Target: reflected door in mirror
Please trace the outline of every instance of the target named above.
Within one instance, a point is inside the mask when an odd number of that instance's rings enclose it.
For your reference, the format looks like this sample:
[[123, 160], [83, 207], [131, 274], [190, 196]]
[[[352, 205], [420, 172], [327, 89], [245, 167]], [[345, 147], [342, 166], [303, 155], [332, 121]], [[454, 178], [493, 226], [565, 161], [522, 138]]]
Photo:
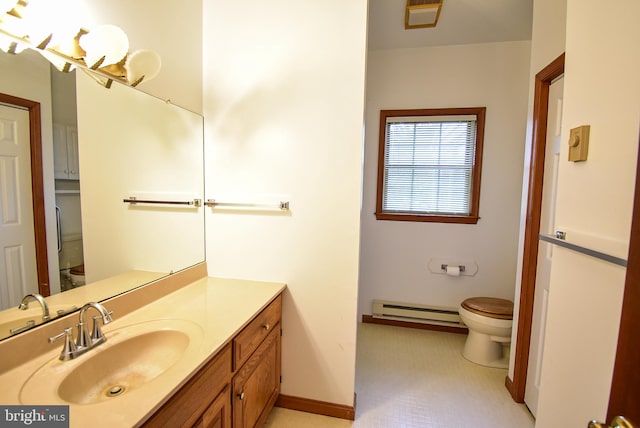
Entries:
[[25, 294], [38, 292], [37, 283], [36, 255], [35, 251], [31, 183], [29, 124], [29, 115], [28, 111], [0, 104], [0, 200], [2, 220], [0, 232], [0, 246], [2, 250], [0, 261], [1, 282], [0, 291], [0, 310], [18, 305]]

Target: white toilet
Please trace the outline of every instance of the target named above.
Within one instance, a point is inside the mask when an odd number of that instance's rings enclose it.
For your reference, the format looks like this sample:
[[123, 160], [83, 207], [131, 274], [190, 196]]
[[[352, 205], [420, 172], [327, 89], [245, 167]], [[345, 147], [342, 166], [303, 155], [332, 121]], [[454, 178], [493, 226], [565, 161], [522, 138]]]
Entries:
[[463, 356], [470, 361], [485, 366], [499, 368], [508, 368], [508, 363], [512, 328], [513, 304], [510, 300], [486, 297], [473, 297], [462, 302], [459, 308], [459, 314], [463, 322], [468, 327], [469, 333], [463, 351]]
[[84, 264], [70, 268], [70, 276], [73, 288], [78, 287], [86, 284], [84, 268]]

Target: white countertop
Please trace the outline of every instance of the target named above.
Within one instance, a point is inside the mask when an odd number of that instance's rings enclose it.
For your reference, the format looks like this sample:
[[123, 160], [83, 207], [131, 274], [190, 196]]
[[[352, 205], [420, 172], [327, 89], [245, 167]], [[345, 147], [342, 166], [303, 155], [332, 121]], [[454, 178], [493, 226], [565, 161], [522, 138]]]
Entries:
[[[116, 427], [133, 426], [154, 412], [258, 313], [285, 289], [285, 284], [209, 277], [200, 279], [121, 318], [114, 312], [113, 322], [103, 327], [103, 331], [108, 339], [127, 332], [127, 327], [153, 320], [167, 320], [162, 323], [169, 326], [172, 320], [184, 320], [196, 325], [196, 329], [200, 331], [202, 339], [198, 346], [168, 370], [145, 385], [116, 397], [94, 404], [70, 404], [70, 427]], [[53, 351], [41, 355], [7, 372], [0, 375], [0, 405], [50, 405], [69, 404], [62, 401], [52, 402], [48, 397], [55, 395], [56, 382], [42, 382], [42, 395], [34, 394], [32, 384], [29, 402], [22, 393], [24, 383], [43, 366], [55, 366], [62, 371], [67, 371], [74, 365], [79, 365], [93, 354], [117, 342], [116, 338], [68, 362], [57, 361], [63, 343]], [[96, 315], [95, 311], [89, 311], [87, 315]], [[109, 303], [104, 305], [109, 310]]]

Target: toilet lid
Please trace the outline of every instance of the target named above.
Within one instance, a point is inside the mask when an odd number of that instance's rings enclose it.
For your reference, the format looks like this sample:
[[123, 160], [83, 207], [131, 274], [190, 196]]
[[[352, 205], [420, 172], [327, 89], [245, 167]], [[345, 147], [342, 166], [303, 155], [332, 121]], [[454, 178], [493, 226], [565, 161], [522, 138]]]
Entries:
[[501, 319], [513, 319], [513, 302], [509, 300], [489, 297], [476, 297], [474, 298], [469, 298], [462, 302], [461, 306], [467, 310], [474, 313], [492, 318]]
[[76, 275], [83, 275], [85, 274], [84, 269], [84, 264], [81, 265], [73, 267], [70, 269], [70, 273]]

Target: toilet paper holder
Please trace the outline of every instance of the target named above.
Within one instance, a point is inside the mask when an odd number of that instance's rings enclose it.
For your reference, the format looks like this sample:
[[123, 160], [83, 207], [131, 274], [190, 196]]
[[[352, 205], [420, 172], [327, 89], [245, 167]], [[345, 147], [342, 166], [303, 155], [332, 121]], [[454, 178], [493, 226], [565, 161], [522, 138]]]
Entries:
[[[459, 257], [443, 258], [431, 258], [428, 262], [428, 270], [431, 274], [442, 275], [440, 274], [459, 276], [474, 277], [478, 271], [478, 264], [472, 259]], [[458, 275], [454, 275], [457, 270]]]
[[[447, 264], [441, 264], [441, 269], [446, 272], [449, 265]], [[465, 265], [458, 265], [459, 271], [461, 272], [465, 272]]]

